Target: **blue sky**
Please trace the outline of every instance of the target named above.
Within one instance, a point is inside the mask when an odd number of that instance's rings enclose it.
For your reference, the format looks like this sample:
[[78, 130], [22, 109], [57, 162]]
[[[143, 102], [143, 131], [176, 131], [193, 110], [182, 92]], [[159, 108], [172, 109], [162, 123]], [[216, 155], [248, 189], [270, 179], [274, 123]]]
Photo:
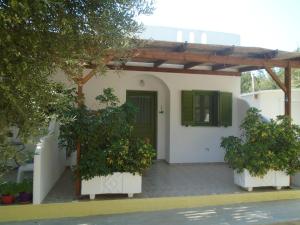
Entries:
[[145, 25], [153, 25], [195, 29], [233, 33], [239, 34], [241, 38], [241, 45], [246, 46], [254, 46], [291, 51], [300, 46], [300, 0], [155, 0], [155, 12], [150, 16], [143, 16], [139, 18]]

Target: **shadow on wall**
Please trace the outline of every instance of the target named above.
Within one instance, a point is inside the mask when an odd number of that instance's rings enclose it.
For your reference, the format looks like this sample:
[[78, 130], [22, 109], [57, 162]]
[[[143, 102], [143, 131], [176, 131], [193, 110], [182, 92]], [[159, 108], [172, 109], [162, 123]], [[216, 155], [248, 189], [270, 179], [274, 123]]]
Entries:
[[247, 110], [251, 107], [250, 106], [247, 101], [241, 98], [239, 98], [237, 99], [238, 113], [238, 119], [239, 123], [237, 124], [241, 124], [241, 122], [244, 118], [246, 115]]

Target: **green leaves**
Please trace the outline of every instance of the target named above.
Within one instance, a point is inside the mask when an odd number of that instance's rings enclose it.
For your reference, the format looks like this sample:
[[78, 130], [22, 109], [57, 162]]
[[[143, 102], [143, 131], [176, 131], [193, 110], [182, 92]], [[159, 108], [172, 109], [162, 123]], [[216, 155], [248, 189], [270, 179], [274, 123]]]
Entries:
[[96, 101], [97, 100], [101, 103], [107, 104], [105, 105], [107, 106], [116, 106], [119, 102], [118, 98], [113, 93], [113, 89], [111, 88], [107, 88], [103, 90], [103, 95], [99, 95], [96, 97]]
[[257, 109], [253, 108], [250, 108], [241, 125], [242, 133], [241, 138], [231, 136], [222, 138], [221, 146], [226, 151], [224, 160], [234, 169], [238, 170], [240, 173], [243, 169], [247, 169], [253, 176], [263, 176], [270, 170], [278, 170], [287, 172], [289, 174], [293, 174], [300, 170], [300, 127], [290, 123], [292, 122], [290, 118], [286, 116], [278, 116], [276, 120], [272, 120], [269, 122], [264, 122], [262, 117]]
[[107, 105], [105, 108], [95, 111], [88, 110], [85, 106], [79, 108], [75, 107], [71, 110], [65, 111], [67, 112], [61, 116], [65, 118], [70, 117], [60, 127], [60, 142], [62, 146], [66, 148], [68, 152], [75, 151], [77, 140], [81, 145], [81, 158], [78, 166], [74, 168], [79, 172], [81, 179], [90, 179], [97, 176], [112, 174], [114, 172], [120, 172], [141, 173], [150, 166], [155, 155], [155, 151], [151, 145], [133, 137], [133, 127], [136, 108], [132, 105], [128, 103], [118, 106], [119, 99], [114, 95], [112, 88], [102, 90], [104, 94], [97, 96], [97, 100]]
[[6, 133], [10, 126], [15, 125], [20, 128], [20, 137], [26, 142], [30, 137], [40, 135], [47, 125], [52, 114], [64, 110], [67, 104], [63, 92], [57, 90], [57, 84], [51, 81], [51, 74], [60, 67], [70, 78], [78, 78], [83, 76], [84, 65], [94, 63], [98, 64], [96, 72], [105, 72], [105, 58], [108, 52], [112, 50], [116, 53], [116, 58], [126, 58], [129, 50], [137, 45], [136, 35], [140, 30], [140, 24], [135, 20], [138, 15], [150, 13], [152, 9], [152, 2], [144, 0], [91, 1], [87, 0], [31, 0], [13, 1], [0, 1], [0, 50], [0, 108], [0, 151], [10, 151], [7, 147], [7, 143], [3, 144]]
[[5, 195], [14, 195], [18, 193], [19, 192], [18, 185], [17, 183], [11, 182], [8, 182], [0, 184], [0, 194]]

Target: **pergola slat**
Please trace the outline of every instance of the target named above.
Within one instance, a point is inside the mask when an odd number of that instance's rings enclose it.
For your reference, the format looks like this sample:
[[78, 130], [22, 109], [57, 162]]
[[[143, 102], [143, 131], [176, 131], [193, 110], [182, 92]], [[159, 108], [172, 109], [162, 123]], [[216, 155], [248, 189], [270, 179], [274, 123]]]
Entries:
[[[121, 66], [120, 69], [132, 71], [140, 71], [157, 72], [174, 73], [193, 74], [215, 75], [226, 76], [240, 76], [240, 73], [238, 72], [217, 71], [205, 70], [186, 69], [174, 68], [147, 67], [139, 66]], [[110, 69], [116, 69], [116, 67], [112, 65], [111, 65], [106, 66]]]
[[188, 45], [188, 44], [189, 43], [185, 42], [179, 45], [180, 46], [175, 47], [173, 51], [178, 52], [183, 52], [187, 51]]
[[252, 66], [248, 66], [246, 67], [240, 68], [238, 71], [242, 73], [243, 72], [249, 72], [250, 71], [264, 69], [262, 67]]
[[215, 71], [228, 68], [235, 66], [237, 65], [227, 64], [216, 64], [212, 66], [212, 70]]
[[167, 61], [165, 60], [158, 60], [154, 62], [154, 67], [158, 67]]
[[224, 56], [233, 54], [234, 50], [234, 46], [230, 46], [232, 47], [226, 47], [226, 48], [215, 51], [215, 55]]
[[278, 50], [270, 50], [272, 51], [268, 51], [260, 53], [249, 53], [248, 56], [251, 57], [263, 59], [270, 59], [275, 58], [278, 54]]
[[265, 59], [247, 58], [243, 58], [235, 56], [223, 56], [204, 54], [199, 54], [188, 52], [168, 52], [160, 50], [142, 49], [137, 49], [134, 54], [132, 58], [143, 58], [151, 60], [170, 60], [186, 62], [193, 62], [206, 63], [221, 64], [244, 65], [260, 67], [266, 67], [264, 66], [273, 67], [287, 67], [290, 61], [292, 67], [296, 67], [300, 68], [300, 61], [293, 61], [276, 59]]
[[194, 62], [190, 62], [185, 64], [184, 65], [184, 69], [189, 69], [202, 64], [204, 63]]

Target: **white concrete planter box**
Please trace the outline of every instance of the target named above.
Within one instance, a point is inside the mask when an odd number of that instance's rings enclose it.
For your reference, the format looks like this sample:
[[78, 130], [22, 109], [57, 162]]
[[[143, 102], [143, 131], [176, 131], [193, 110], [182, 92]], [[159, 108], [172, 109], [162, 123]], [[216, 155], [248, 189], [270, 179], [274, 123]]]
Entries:
[[283, 187], [291, 186], [290, 185], [290, 176], [285, 173], [286, 172], [278, 171], [270, 171], [263, 177], [255, 177], [250, 175], [249, 171], [245, 169], [242, 173], [237, 173], [237, 171], [234, 171], [234, 182], [235, 184], [244, 188], [248, 190], [248, 191], [252, 191], [254, 187], [268, 187], [266, 186], [276, 187], [277, 190], [279, 190]]
[[142, 187], [142, 178], [140, 175], [136, 174], [134, 175], [130, 173], [122, 173], [116, 172], [111, 175], [105, 176], [98, 176], [93, 178], [89, 180], [82, 180], [81, 184], [81, 194], [84, 195], [89, 195], [90, 199], [94, 199], [96, 194], [113, 194], [111, 193], [120, 194], [128, 194], [128, 197], [133, 197], [133, 194], [137, 193], [141, 193]]

